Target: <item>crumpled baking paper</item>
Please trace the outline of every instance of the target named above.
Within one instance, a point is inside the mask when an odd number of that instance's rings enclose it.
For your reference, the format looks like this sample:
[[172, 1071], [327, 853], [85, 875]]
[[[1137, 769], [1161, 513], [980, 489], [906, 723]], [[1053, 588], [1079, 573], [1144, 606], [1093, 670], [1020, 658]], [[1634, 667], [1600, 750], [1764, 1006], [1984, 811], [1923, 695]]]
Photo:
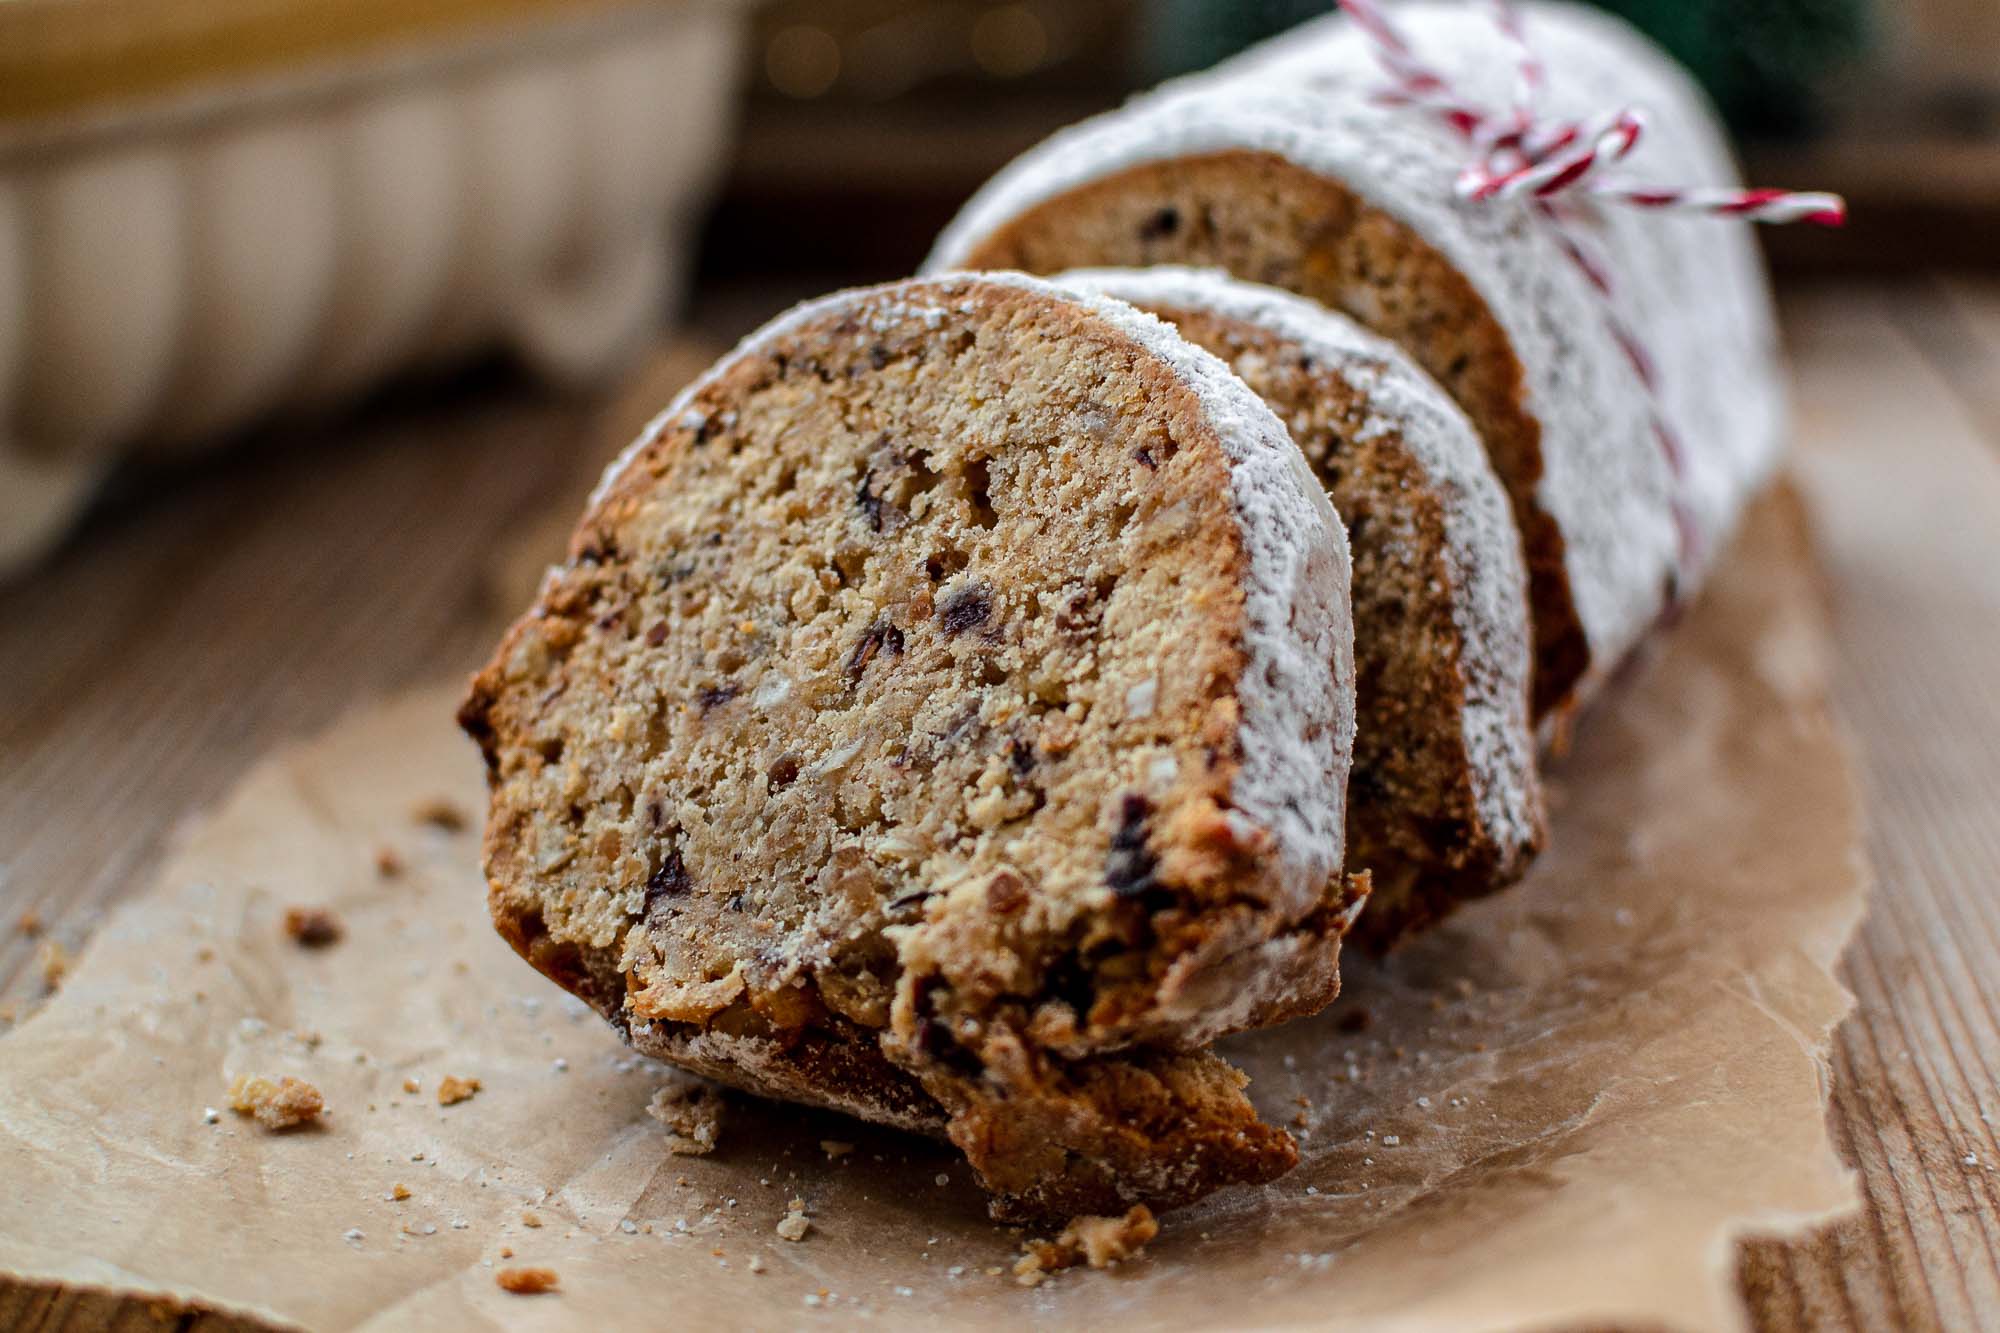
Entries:
[[[1582, 728], [1575, 751], [1553, 767], [1554, 843], [1529, 880], [1379, 963], [1349, 952], [1345, 996], [1321, 1017], [1225, 1043], [1267, 1115], [1301, 1135], [1304, 1162], [1284, 1180], [1173, 1214], [1145, 1255], [1107, 1272], [1072, 1271], [1031, 1290], [1011, 1279], [1020, 1236], [988, 1222], [966, 1167], [941, 1146], [820, 1113], [735, 1096], [712, 1156], [673, 1156], [645, 1105], [669, 1073], [626, 1052], [600, 1022], [521, 964], [488, 928], [476, 855], [481, 767], [452, 724], [455, 687], [393, 700], [255, 768], [222, 808], [186, 834], [154, 886], [111, 915], [55, 1000], [0, 1042], [0, 1303], [125, 1293], [164, 1309], [211, 1309], [307, 1327], [812, 1326], [872, 1319], [885, 1328], [1000, 1325], [1421, 1329], [1622, 1323], [1699, 1328], [1740, 1324], [1733, 1238], [1795, 1229], [1856, 1203], [1825, 1129], [1828, 1035], [1851, 1001], [1829, 972], [1861, 911], [1866, 881], [1847, 755], [1827, 708], [1827, 645], [1797, 504], [1783, 493], [1762, 503], [1704, 599]], [[320, 1126], [275, 1134], [226, 1109], [226, 1085], [239, 1072], [307, 1079], [331, 1108]], [[345, 924], [339, 942], [309, 950], [284, 933], [286, 908], [325, 905]], [[512, 1264], [555, 1269], [557, 1293], [513, 1296], [494, 1277]], [[480, 1080], [472, 1098], [444, 1107], [435, 1092], [446, 1075]], [[796, 1243], [773, 1230], [797, 1198], [812, 1226]]]

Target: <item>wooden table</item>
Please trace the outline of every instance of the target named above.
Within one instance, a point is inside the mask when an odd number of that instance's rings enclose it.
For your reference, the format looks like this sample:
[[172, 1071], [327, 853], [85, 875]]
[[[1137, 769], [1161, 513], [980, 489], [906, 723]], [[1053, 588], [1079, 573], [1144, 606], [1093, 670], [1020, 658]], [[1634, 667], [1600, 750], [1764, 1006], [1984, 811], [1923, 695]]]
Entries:
[[[107, 906], [143, 886], [176, 822], [206, 805], [271, 744], [316, 732], [360, 700], [472, 668], [557, 538], [543, 516], [572, 507], [635, 409], [545, 398], [489, 376], [418, 403], [385, 404], [339, 426], [277, 431], [234, 458], [110, 506], [43, 576], [0, 592], [0, 1015], [24, 1013], [43, 992], [42, 964], [54, 946], [78, 947]], [[1844, 971], [1860, 1005], [1835, 1047], [1834, 1129], [1864, 1182], [1866, 1212], [1803, 1242], [1751, 1244], [1742, 1277], [1759, 1325], [1772, 1328], [2000, 1328], [2000, 925], [2000, 285], [1941, 279], [1795, 291], [1785, 303], [1797, 367], [1801, 478], [1818, 521], [1840, 649], [1839, 703], [1855, 734], [1881, 885]], [[641, 398], [663, 398], [693, 366], [687, 354], [655, 366]], [[742, 331], [742, 304], [699, 325], [708, 344]], [[79, 1311], [57, 1299], [28, 1318], [66, 1327]], [[39, 937], [14, 925], [24, 914], [40, 919]]]

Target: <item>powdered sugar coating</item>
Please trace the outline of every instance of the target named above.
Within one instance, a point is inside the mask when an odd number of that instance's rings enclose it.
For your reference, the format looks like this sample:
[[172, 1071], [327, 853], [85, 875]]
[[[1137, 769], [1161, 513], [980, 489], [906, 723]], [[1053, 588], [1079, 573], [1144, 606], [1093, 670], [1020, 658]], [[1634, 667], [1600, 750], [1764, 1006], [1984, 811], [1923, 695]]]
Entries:
[[[1746, 498], [1766, 483], [1784, 454], [1787, 420], [1774, 311], [1750, 223], [1605, 206], [1577, 229], [1606, 256], [1613, 286], [1612, 304], [1641, 335], [1655, 374], [1657, 401], [1687, 456], [1679, 485], [1698, 530], [1695, 581], [1732, 532]], [[1587, 5], [1545, 3], [1523, 6], [1525, 37], [1551, 71], [1544, 104], [1558, 118], [1581, 118], [1630, 104], [1648, 115], [1642, 145], [1619, 174], [1647, 184], [1731, 186], [1741, 179], [1714, 111], [1687, 73], [1625, 23]], [[1354, 89], [1380, 86], [1373, 55], [1352, 25], [1336, 18], [1308, 23], [1215, 69], [1210, 78], [1260, 86], [1291, 83], [1351, 99]], [[1482, 18], [1469, 22], [1463, 4], [1421, 0], [1395, 9], [1396, 24], [1425, 58], [1482, 101], [1500, 106], [1512, 95], [1512, 69], [1496, 27]]]
[[1236, 813], [1270, 835], [1281, 910], [1294, 915], [1310, 910], [1342, 867], [1346, 782], [1354, 734], [1353, 647], [1348, 590], [1351, 571], [1344, 529], [1281, 421], [1221, 360], [1183, 340], [1167, 323], [1108, 296], [1070, 290], [1028, 275], [999, 273], [926, 278], [840, 292], [801, 304], [752, 334], [677, 397], [609, 467], [591, 502], [594, 507], [649, 442], [692, 410], [696, 395], [744, 358], [761, 355], [824, 320], [850, 318], [883, 332], [913, 320], [938, 329], [965, 317], [980, 289], [1006, 288], [1082, 311], [1166, 365], [1199, 399], [1203, 419], [1222, 447], [1249, 568], [1245, 597], [1243, 649], [1248, 660], [1238, 685], [1241, 761], [1229, 794]]
[[[1269, 152], [1338, 182], [1417, 232], [1469, 280], [1505, 331], [1527, 374], [1527, 408], [1540, 424], [1544, 469], [1536, 499], [1563, 530], [1569, 588], [1594, 656], [1589, 684], [1602, 678], [1656, 620], [1677, 577], [1687, 586], [1700, 570], [1683, 571], [1672, 509], [1676, 492], [1684, 494], [1708, 553], [1719, 547], [1749, 491], [1771, 471], [1783, 438], [1768, 302], [1744, 223], [1597, 209], [1583, 232], [1610, 255], [1629, 324], [1638, 329], [1664, 375], [1660, 401], [1690, 457], [1684, 477], [1675, 476], [1654, 430], [1654, 400], [1607, 328], [1603, 300], [1525, 202], [1461, 202], [1451, 189], [1468, 153], [1463, 141], [1423, 111], [1379, 104], [1380, 75], [1362, 38], [1338, 18], [1307, 25], [1203, 76], [1170, 85], [1121, 109], [1057, 134], [990, 180], [939, 238], [926, 269], [949, 269], [1013, 219], [1081, 186], [1151, 163], [1232, 150]], [[1723, 185], [1737, 179], [1706, 107], [1672, 64], [1618, 23], [1566, 6], [1529, 7], [1530, 39], [1549, 56], [1551, 106], [1576, 116], [1640, 98], [1654, 115], [1643, 160], [1665, 178]], [[1504, 37], [1462, 3], [1398, 5], [1394, 17], [1427, 59], [1484, 95], [1507, 98], [1513, 68]]]
[[1201, 311], [1268, 330], [1340, 375], [1365, 401], [1368, 417], [1361, 432], [1394, 432], [1438, 498], [1444, 515], [1445, 556], [1452, 583], [1451, 609], [1468, 684], [1461, 724], [1482, 822], [1496, 841], [1516, 848], [1533, 844], [1540, 828], [1540, 805], [1528, 708], [1531, 661], [1524, 557], [1508, 500], [1470, 422], [1449, 396], [1396, 345], [1315, 302], [1281, 290], [1236, 279], [1219, 270], [1157, 265], [1146, 269], [1075, 270], [1057, 276], [1061, 284], [1108, 294], [1152, 310]]

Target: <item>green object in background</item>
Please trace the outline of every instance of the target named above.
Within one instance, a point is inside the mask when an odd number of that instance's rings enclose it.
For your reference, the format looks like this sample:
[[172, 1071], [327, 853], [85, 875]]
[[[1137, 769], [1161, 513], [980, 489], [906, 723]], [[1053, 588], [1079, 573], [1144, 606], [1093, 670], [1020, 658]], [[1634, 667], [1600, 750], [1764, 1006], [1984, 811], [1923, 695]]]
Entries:
[[[1736, 130], [1767, 134], [1797, 134], [1812, 129], [1819, 111], [1814, 89], [1830, 70], [1864, 52], [1874, 33], [1870, 0], [1595, 0], [1599, 6], [1637, 25], [1695, 73]], [[1147, 18], [1149, 74], [1159, 78], [1204, 68], [1255, 42], [1333, 8], [1332, 0], [1149, 0]], [[1467, 0], [1468, 22], [1488, 21], [1476, 0]]]

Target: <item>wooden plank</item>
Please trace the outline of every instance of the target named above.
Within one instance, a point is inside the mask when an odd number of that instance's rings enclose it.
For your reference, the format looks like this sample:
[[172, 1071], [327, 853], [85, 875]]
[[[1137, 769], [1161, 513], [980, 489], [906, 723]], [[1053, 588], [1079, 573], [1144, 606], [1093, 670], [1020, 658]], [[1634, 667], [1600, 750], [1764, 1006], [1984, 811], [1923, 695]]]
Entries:
[[1837, 702], [1857, 737], [1880, 887], [1844, 970], [1860, 1004], [1835, 1047], [1834, 1118], [1864, 1186], [1869, 1212], [1801, 1245], [1752, 1247], [1744, 1268], [1764, 1327], [1973, 1328], [2000, 1321], [2000, 1150], [1992, 1119], [2000, 1104], [2000, 825], [2000, 675], [2000, 458], [1952, 379], [1910, 336], [1913, 306], [1884, 290], [1848, 289], [1790, 303], [1804, 487], [1817, 519], [1839, 647]]

